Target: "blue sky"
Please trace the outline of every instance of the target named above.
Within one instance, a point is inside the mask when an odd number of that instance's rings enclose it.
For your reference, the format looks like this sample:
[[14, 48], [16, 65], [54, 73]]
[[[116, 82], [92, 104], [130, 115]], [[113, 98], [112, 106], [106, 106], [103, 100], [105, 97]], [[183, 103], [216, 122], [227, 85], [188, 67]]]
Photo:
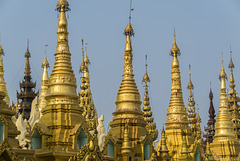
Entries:
[[[192, 80], [195, 87], [194, 92], [194, 96], [196, 103], [200, 109], [200, 115], [202, 119], [202, 126], [206, 125], [208, 117], [209, 100], [208, 95], [211, 81], [214, 95], [214, 104], [216, 111], [218, 111], [220, 86], [218, 77], [221, 67], [221, 52], [224, 52], [224, 66], [229, 76], [229, 68], [228, 70], [230, 44], [231, 44], [233, 53], [233, 59], [235, 66], [234, 74], [236, 83], [236, 88], [239, 92], [240, 82], [240, 53], [240, 0], [234, 0], [227, 1], [223, 0], [203, 0], [199, 1], [185, 0], [133, 0], [133, 5], [134, 11], [132, 15], [132, 22], [135, 32], [135, 36], [132, 40], [134, 58], [133, 63], [135, 79], [142, 97], [144, 88], [141, 82], [144, 72], [145, 54], [148, 54], [148, 63], [149, 75], [151, 80], [150, 87], [150, 100], [153, 113], [158, 129], [161, 129], [166, 120], [166, 111], [169, 102], [171, 89], [171, 65], [172, 57], [168, 55], [172, 46], [173, 36], [173, 29], [176, 28], [177, 36], [177, 42], [182, 54], [180, 58], [180, 68], [182, 80], [183, 95], [186, 107], [189, 93], [186, 87], [189, 79], [188, 74], [188, 67], [190, 63], [192, 67]], [[123, 71], [123, 58], [125, 42], [123, 31], [128, 22], [129, 4], [129, 0], [123, 0], [119, 1], [113, 0], [84, 0], [80, 1], [74, 0], [70, 0], [69, 25], [69, 36], [70, 50], [72, 54], [72, 63], [75, 74], [78, 81], [78, 92], [80, 89], [80, 75], [78, 72], [81, 61], [81, 39], [83, 38], [88, 44], [88, 55], [91, 62], [90, 69], [90, 74], [91, 88], [95, 104], [98, 111], [98, 115], [105, 114], [105, 121], [106, 129], [112, 118], [112, 114], [115, 110], [115, 104], [117, 92], [121, 82]], [[16, 90], [19, 90], [19, 81], [23, 80], [25, 59], [24, 56], [26, 49], [27, 39], [30, 39], [30, 43], [32, 78], [37, 81], [37, 89], [40, 89], [40, 82], [42, 74], [41, 64], [44, 56], [44, 45], [46, 41], [49, 46], [47, 48], [47, 57], [50, 63], [50, 73], [54, 64], [54, 54], [56, 49], [57, 35], [57, 13], [55, 10], [56, 0], [43, 0], [39, 1], [25, 0], [21, 1], [17, 0], [0, 0], [0, 24], [1, 42], [6, 54], [4, 60], [5, 78], [11, 101], [16, 102]]]

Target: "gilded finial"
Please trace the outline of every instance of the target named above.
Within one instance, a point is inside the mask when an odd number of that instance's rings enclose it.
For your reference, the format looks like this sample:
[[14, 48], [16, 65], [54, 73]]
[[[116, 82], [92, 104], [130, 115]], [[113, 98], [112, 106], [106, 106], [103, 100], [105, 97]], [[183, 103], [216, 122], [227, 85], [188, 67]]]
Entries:
[[235, 68], [235, 67], [232, 60], [232, 54], [231, 45], [230, 48], [230, 62], [228, 68], [232, 68], [230, 69], [234, 68]]
[[87, 55], [87, 47], [88, 43], [85, 43], [85, 54], [84, 51], [84, 42], [82, 38], [82, 58], [83, 56], [82, 64], [81, 64], [79, 72], [83, 73], [83, 69], [84, 70], [88, 71], [88, 64], [90, 64], [90, 62]]
[[142, 81], [143, 83], [144, 81], [147, 86], [147, 82], [150, 82], [150, 79], [147, 72], [147, 55], [145, 55], [145, 74]]
[[189, 65], [189, 82], [187, 88], [187, 89], [192, 90], [194, 89], [194, 87], [191, 80], [191, 65]]
[[132, 0], [130, 0], [130, 9], [129, 18], [129, 22], [127, 26], [124, 31], [124, 35], [134, 36], [134, 31], [132, 27], [131, 20], [131, 12], [135, 9], [132, 9]]
[[27, 43], [27, 50], [25, 54], [26, 59], [27, 58], [30, 58], [31, 56], [30, 52], [29, 51], [29, 44], [30, 40], [28, 38]]
[[180, 53], [180, 49], [179, 49], [177, 44], [176, 41], [176, 32], [174, 27], [174, 38], [173, 45], [170, 51], [170, 55], [173, 56], [174, 54], [178, 55], [182, 54]]
[[223, 52], [222, 54], [222, 69], [219, 75], [219, 77], [220, 81], [222, 77], [223, 78], [227, 79], [227, 76], [225, 70], [223, 66]]
[[85, 43], [85, 52], [84, 61], [86, 64], [90, 64], [90, 62], [87, 55], [87, 47], [88, 43]]
[[42, 63], [42, 67], [43, 69], [46, 65], [46, 68], [49, 68], [49, 63], [46, 56], [46, 51], [47, 53], [46, 49], [48, 45], [47, 44], [43, 45], [45, 46], [45, 54], [44, 59]]

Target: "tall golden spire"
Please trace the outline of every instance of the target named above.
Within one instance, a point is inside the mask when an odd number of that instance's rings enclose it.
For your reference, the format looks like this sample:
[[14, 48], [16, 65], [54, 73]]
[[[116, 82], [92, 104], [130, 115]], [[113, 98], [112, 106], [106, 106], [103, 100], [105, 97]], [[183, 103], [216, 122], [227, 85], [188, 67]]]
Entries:
[[[66, 12], [70, 10], [68, 1], [66, 0], [58, 0], [56, 10], [61, 13], [60, 14], [58, 24], [58, 30], [57, 35], [58, 35], [56, 52], [55, 55], [55, 61], [53, 69], [51, 75], [49, 79], [49, 91], [48, 96], [53, 95], [66, 95], [74, 97], [76, 97], [76, 79], [72, 69], [71, 60], [71, 54], [69, 50], [68, 39], [68, 34], [67, 28], [68, 25], [66, 17]], [[64, 84], [64, 85], [59, 82], [63, 81], [67, 81], [68, 78], [70, 80], [69, 84]], [[59, 87], [64, 88], [64, 90], [58, 90]], [[60, 75], [64, 75], [61, 78]]]
[[158, 130], [156, 128], [156, 123], [154, 123], [154, 118], [152, 116], [151, 107], [149, 106], [150, 104], [148, 92], [148, 84], [146, 83], [150, 82], [150, 79], [147, 72], [147, 54], [145, 58], [146, 60], [145, 68], [146, 66], [145, 74], [142, 81], [143, 82], [145, 83], [144, 101], [144, 105], [143, 107], [144, 115], [143, 113], [144, 119], [145, 120], [147, 124], [146, 127], [151, 135], [152, 135], [154, 141], [155, 140], [156, 140], [158, 136]]
[[[184, 145], [186, 148], [190, 148], [194, 143], [194, 137], [193, 137], [189, 127], [189, 123], [187, 115], [187, 110], [184, 104], [182, 94], [181, 80], [180, 67], [178, 59], [178, 56], [181, 54], [176, 42], [176, 37], [175, 28], [174, 31], [174, 38], [173, 45], [170, 51], [170, 55], [173, 57], [172, 64], [172, 72], [171, 70], [172, 80], [171, 95], [170, 99], [169, 106], [167, 109], [167, 117], [165, 125], [166, 125], [166, 132], [167, 144], [169, 149], [169, 153], [172, 157], [175, 160], [179, 160], [181, 159], [185, 161], [186, 158], [188, 158], [188, 155], [183, 154], [181, 146], [183, 146], [184, 139], [185, 138], [186, 145]], [[191, 90], [193, 87], [191, 80], [189, 86]]]
[[[81, 90], [79, 93], [79, 101], [80, 101], [79, 105], [83, 110], [83, 115], [86, 119], [89, 125], [89, 131], [91, 131], [93, 133], [96, 128], [97, 124], [98, 117], [97, 116], [97, 111], [94, 104], [91, 91], [90, 88], [90, 84], [89, 69], [88, 64], [90, 64], [90, 62], [87, 55], [87, 47], [85, 47], [85, 55], [84, 53], [83, 46], [82, 48], [83, 58], [82, 63], [80, 67], [80, 71], [82, 74], [82, 80], [81, 87], [80, 85]], [[83, 45], [83, 39], [82, 41], [82, 47]]]
[[[55, 61], [53, 69], [50, 78], [49, 76], [48, 93], [45, 98], [50, 101], [49, 105], [57, 102], [54, 97], [58, 96], [61, 97], [66, 96], [70, 97], [66, 100], [70, 99], [74, 99], [73, 103], [77, 102], [76, 85], [76, 79], [72, 69], [71, 62], [71, 54], [69, 50], [68, 41], [68, 34], [67, 27], [68, 25], [65, 13], [70, 10], [68, 1], [66, 0], [58, 0], [56, 10], [61, 13], [60, 14], [58, 24], [58, 30], [57, 35], [58, 35], [56, 52], [55, 55]], [[62, 83], [65, 82], [65, 84]]]
[[187, 90], [188, 88], [190, 92], [188, 100], [189, 101], [188, 106], [188, 117], [190, 130], [193, 132], [194, 138], [196, 135], [196, 125], [197, 121], [196, 119], [195, 104], [195, 100], [194, 100], [192, 91], [194, 88], [193, 84], [191, 80], [191, 65], [189, 65], [189, 82], [187, 88]]
[[47, 59], [46, 52], [46, 47], [48, 46], [46, 43], [45, 48], [45, 54], [44, 59], [42, 63], [42, 66], [41, 66], [43, 69], [42, 81], [48, 80], [48, 68], [50, 67], [49, 63]]
[[238, 93], [235, 89], [235, 82], [233, 72], [233, 68], [235, 67], [232, 58], [232, 51], [230, 48], [230, 62], [228, 68], [230, 68], [231, 75], [230, 76], [230, 83], [229, 87], [231, 88], [229, 92], [228, 93], [228, 99], [229, 107], [228, 105], [229, 113], [230, 111], [232, 117], [231, 117], [234, 124], [234, 130], [237, 137], [240, 138], [240, 123], [239, 125], [240, 119], [240, 115], [238, 114], [239, 112], [239, 107], [238, 103], [240, 99], [237, 95]]
[[[129, 18], [129, 22], [127, 26], [124, 31], [124, 35], [126, 36], [126, 41], [124, 59], [124, 72], [122, 82], [119, 90], [117, 95], [116, 106], [116, 110], [113, 114], [114, 116], [113, 121], [117, 119], [128, 117], [132, 119], [138, 119], [142, 123], [140, 124], [145, 124], [142, 116], [141, 105], [140, 95], [135, 82], [134, 77], [132, 65], [132, 61], [133, 57], [132, 52], [131, 39], [130, 39], [134, 34], [134, 32], [131, 23], [131, 18]], [[109, 124], [111, 125], [113, 122]], [[140, 125], [143, 126], [145, 125]]]
[[239, 143], [236, 138], [234, 131], [234, 128], [229, 111], [228, 110], [228, 104], [226, 90], [226, 82], [227, 76], [225, 70], [223, 66], [223, 59], [222, 62], [222, 67], [221, 71], [219, 75], [220, 83], [221, 94], [220, 95], [220, 103], [219, 110], [217, 118], [215, 125], [215, 134], [213, 142], [211, 145], [211, 151], [213, 152], [214, 158], [217, 157], [225, 159], [229, 159], [233, 157], [237, 157], [240, 151], [239, 147]]
[[48, 86], [47, 86], [49, 78], [48, 75], [48, 68], [50, 67], [49, 64], [48, 59], [47, 61], [46, 51], [47, 53], [46, 48], [48, 46], [46, 43], [45, 48], [45, 54], [44, 59], [42, 63], [42, 66], [41, 66], [43, 69], [41, 84], [41, 91], [39, 97], [39, 103], [38, 107], [40, 111], [40, 115], [42, 116], [41, 110], [45, 107], [46, 107], [46, 101], [45, 97], [47, 93], [48, 89]]
[[[76, 83], [76, 79], [72, 69], [71, 58], [71, 54], [69, 50], [68, 39], [68, 30], [67, 32], [68, 25], [66, 17], [66, 12], [70, 10], [68, 0], [58, 0], [56, 10], [60, 12], [58, 24], [58, 30], [57, 35], [58, 35], [56, 51], [55, 55], [55, 60], [52, 72], [48, 80], [48, 90], [45, 98], [46, 98], [47, 103], [46, 107], [42, 109], [42, 116], [39, 121], [40, 122], [33, 127], [32, 135], [33, 134], [40, 129], [45, 132], [40, 134], [43, 135], [41, 151], [40, 149], [37, 153], [42, 153], [45, 149], [49, 149], [50, 153], [44, 156], [38, 154], [39, 160], [46, 160], [46, 158], [54, 158], [61, 161], [64, 153], [66, 156], [66, 160], [68, 160], [70, 156], [76, 154], [74, 153], [70, 154], [69, 152], [74, 152], [78, 151], [80, 147], [84, 146], [90, 140], [90, 136], [87, 128], [88, 126], [83, 116], [82, 115], [83, 109], [79, 107], [79, 98], [76, 91], [77, 86]], [[76, 139], [80, 136], [81, 129], [85, 135], [85, 136], [88, 141], [86, 141], [79, 143], [79, 139]], [[48, 140], [44, 138], [48, 136]], [[54, 150], [56, 153], [52, 153]]]
[[3, 57], [1, 56], [5, 55], [4, 51], [2, 47], [1, 42], [0, 43], [0, 86], [2, 86], [1, 89], [2, 87], [4, 94], [5, 92], [5, 98], [3, 99], [9, 107], [10, 105], [10, 100], [7, 89], [5, 80], [4, 79], [4, 70], [3, 61]]
[[172, 82], [171, 95], [170, 100], [169, 107], [167, 110], [166, 130], [171, 129], [181, 128], [182, 129], [187, 129], [188, 125], [188, 122], [186, 109], [184, 104], [182, 95], [181, 78], [180, 74], [178, 56], [181, 54], [176, 42], [176, 35], [174, 31], [174, 38], [173, 45], [170, 51], [170, 55], [173, 56], [172, 65], [172, 73], [171, 71], [172, 77]]
[[220, 99], [220, 103], [219, 110], [217, 118], [215, 125], [215, 135], [214, 139], [221, 136], [225, 136], [234, 137], [233, 123], [232, 122], [230, 118], [229, 113], [227, 108], [228, 106], [226, 90], [226, 82], [227, 76], [222, 62], [222, 68], [220, 73], [219, 76], [221, 86], [220, 91], [221, 89]]
[[[129, 21], [127, 26], [124, 31], [124, 35], [126, 36], [126, 40], [124, 58], [124, 72], [122, 76], [122, 80], [117, 96], [115, 104], [116, 104], [116, 109], [113, 113], [113, 120], [109, 123], [110, 129], [106, 138], [112, 137], [118, 143], [114, 144], [114, 148], [116, 147], [115, 157], [117, 157], [116, 154], [121, 153], [121, 149], [117, 148], [122, 146], [122, 143], [124, 139], [124, 128], [127, 123], [129, 132], [130, 133], [134, 133], [134, 135], [129, 135], [129, 138], [132, 142], [132, 149], [133, 153], [131, 155], [133, 161], [136, 155], [137, 151], [141, 152], [138, 153], [142, 160], [144, 157], [143, 151], [138, 150], [144, 144], [141, 139], [149, 136], [150, 135], [146, 127], [146, 123], [144, 120], [143, 113], [141, 109], [141, 101], [140, 94], [136, 85], [133, 72], [132, 62], [133, 58], [131, 42], [131, 38], [134, 34], [134, 31], [132, 27], [131, 20], [131, 16], [129, 16]], [[146, 142], [146, 146], [152, 146], [153, 140], [149, 139]], [[105, 150], [103, 154], [107, 155], [107, 150]], [[152, 149], [149, 150], [152, 152]]]
[[228, 68], [230, 68], [231, 73], [230, 80], [230, 85], [228, 86], [232, 89], [227, 93], [230, 95], [232, 96], [230, 97], [236, 97], [236, 94], [238, 94], [236, 90], [235, 89], [235, 82], [233, 74], [233, 68], [235, 68], [232, 58], [232, 51], [230, 51], [230, 62]]

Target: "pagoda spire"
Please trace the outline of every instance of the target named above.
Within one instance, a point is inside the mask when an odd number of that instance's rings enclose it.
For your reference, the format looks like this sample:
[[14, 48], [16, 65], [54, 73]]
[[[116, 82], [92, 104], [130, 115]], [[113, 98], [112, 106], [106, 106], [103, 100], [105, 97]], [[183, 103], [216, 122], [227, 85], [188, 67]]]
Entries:
[[[146, 127], [146, 122], [144, 119], [143, 113], [141, 107], [141, 100], [139, 92], [134, 78], [132, 60], [133, 62], [133, 56], [132, 51], [133, 51], [131, 43], [131, 37], [135, 34], [131, 22], [131, 16], [129, 16], [129, 21], [127, 26], [124, 31], [124, 35], [126, 36], [126, 41], [124, 53], [124, 71], [122, 77], [122, 81], [118, 91], [116, 100], [115, 105], [116, 103], [116, 109], [113, 113], [113, 118], [109, 125], [111, 127], [106, 138], [111, 137], [118, 143], [113, 146], [117, 148], [115, 154], [121, 153], [120, 149], [117, 147], [121, 147], [122, 143], [124, 139], [124, 128], [127, 123], [128, 125], [129, 133], [134, 133], [137, 135], [129, 135], [129, 138], [132, 142], [132, 160], [134, 160], [137, 152], [140, 147], [144, 144], [145, 147], [150, 150], [150, 153], [143, 154], [143, 151], [140, 152], [142, 157], [141, 159], [147, 158], [145, 159], [150, 159], [150, 155], [153, 149], [149, 149], [151, 145], [152, 147], [153, 139], [149, 139], [144, 143], [140, 141], [142, 137], [147, 137], [150, 135]], [[103, 154], [107, 155], [107, 149]], [[117, 155], [114, 156], [117, 157]]]
[[215, 110], [213, 104], [213, 95], [212, 88], [210, 88], [209, 98], [210, 100], [210, 104], [208, 114], [209, 112], [209, 119], [207, 123], [207, 127], [204, 128], [204, 131], [207, 133], [202, 136], [206, 138], [205, 143], [206, 145], [206, 141], [207, 139], [209, 143], [212, 143], [213, 142], [213, 138], [215, 134], [215, 122], [216, 122], [215, 118], [216, 114], [215, 116]]
[[221, 159], [229, 159], [235, 157], [237, 157], [240, 151], [239, 144], [238, 140], [237, 140], [234, 132], [234, 128], [229, 111], [228, 110], [228, 104], [226, 90], [226, 82], [227, 76], [225, 70], [223, 66], [223, 59], [222, 61], [222, 67], [221, 71], [219, 75], [220, 83], [220, 88], [221, 92], [220, 97], [220, 103], [219, 110], [217, 118], [215, 125], [215, 134], [213, 142], [211, 145], [211, 150], [215, 156], [213, 158], [218, 157]]
[[179, 65], [178, 56], [181, 54], [176, 42], [176, 35], [174, 30], [174, 38], [173, 45], [170, 51], [170, 55], [173, 57], [172, 64], [172, 73], [171, 71], [172, 76], [172, 80], [171, 95], [170, 100], [169, 107], [167, 110], [166, 130], [171, 129], [173, 129], [181, 127], [181, 129], [185, 129], [185, 131], [188, 127], [188, 124], [187, 113], [183, 100], [182, 94], [181, 79]]
[[[77, 88], [76, 79], [72, 69], [71, 58], [71, 54], [69, 50], [68, 34], [68, 24], [66, 16], [66, 12], [70, 10], [68, 0], [58, 0], [56, 10], [60, 13], [58, 22], [57, 41], [56, 53], [54, 54], [55, 58], [54, 66], [47, 83], [48, 88], [47, 93], [45, 97], [47, 102], [46, 107], [42, 109], [42, 116], [39, 121], [39, 123], [36, 123], [33, 129], [32, 133], [34, 133], [41, 129], [44, 133], [41, 133], [42, 137], [42, 147], [36, 152], [39, 154], [37, 159], [42, 160], [47, 160], [47, 158], [55, 158], [55, 160], [62, 160], [64, 155], [66, 161], [79, 150], [83, 146], [87, 144], [92, 139], [88, 130], [88, 126], [83, 116], [82, 115], [83, 109], [79, 107], [79, 98], [77, 94]], [[44, 150], [48, 148], [50, 152], [45, 155], [41, 155]], [[79, 139], [83, 139], [84, 141], [79, 142]], [[48, 140], [43, 138], [48, 137]], [[49, 131], [50, 133], [46, 132]]]
[[40, 115], [42, 116], [41, 110], [46, 107], [46, 101], [45, 97], [47, 93], [48, 87], [48, 85], [47, 87], [49, 77], [48, 76], [48, 68], [50, 67], [49, 63], [47, 59], [46, 52], [47, 54], [46, 47], [48, 46], [46, 43], [45, 48], [45, 54], [44, 59], [42, 63], [43, 72], [42, 76], [41, 85], [41, 90], [39, 98], [39, 103], [38, 107], [40, 111]]
[[195, 100], [194, 100], [192, 91], [194, 88], [193, 84], [191, 80], [191, 65], [189, 65], [189, 82], [187, 88], [187, 90], [188, 88], [190, 92], [188, 100], [189, 101], [188, 106], [188, 117], [190, 130], [193, 132], [193, 136], [196, 137], [197, 133], [196, 135], [197, 132], [196, 125], [197, 122], [195, 108]]
[[230, 78], [230, 85], [229, 86], [231, 89], [228, 94], [231, 95], [237, 96], [235, 95], [238, 94], [236, 90], [235, 89], [235, 82], [233, 72], [233, 68], [235, 68], [232, 58], [232, 51], [230, 51], [230, 62], [228, 68], [230, 68], [231, 75]]
[[25, 64], [25, 71], [24, 72], [25, 76], [23, 77], [31, 77], [31, 76], [30, 73], [31, 75], [31, 70], [30, 65], [29, 58], [31, 58], [31, 55], [29, 51], [29, 40], [27, 40], [27, 50], [25, 54], [26, 61]]
[[228, 105], [229, 113], [230, 111], [232, 117], [231, 117], [234, 124], [234, 129], [235, 133], [239, 139], [240, 137], [240, 126], [239, 121], [240, 123], [240, 117], [238, 113], [240, 112], [238, 103], [240, 99], [237, 95], [238, 93], [235, 89], [235, 82], [233, 72], [233, 68], [235, 68], [232, 58], [232, 50], [230, 50], [230, 62], [228, 68], [230, 68], [231, 75], [230, 76], [230, 83], [229, 88], [230, 86], [230, 91], [228, 93], [228, 99], [229, 107]]
[[[220, 79], [221, 86], [220, 91], [221, 89], [220, 99], [219, 114], [218, 112], [217, 120], [215, 126], [215, 138], [222, 136], [228, 135], [226, 136], [233, 137], [234, 135], [234, 133], [233, 126], [229, 126], [234, 124], [232, 122], [230, 119], [229, 113], [227, 109], [227, 101], [226, 86], [226, 82], [227, 76], [224, 68], [222, 64], [222, 68], [221, 71], [219, 75], [219, 79]], [[227, 123], [229, 124], [226, 124]]]
[[[80, 101], [79, 105], [83, 110], [83, 115], [88, 123], [89, 125], [89, 131], [93, 132], [91, 133], [93, 134], [95, 129], [96, 129], [98, 117], [97, 116], [97, 111], [94, 104], [91, 91], [90, 88], [90, 84], [89, 69], [88, 64], [90, 64], [90, 62], [87, 55], [87, 47], [85, 47], [85, 54], [84, 52], [83, 47], [82, 48], [83, 58], [82, 63], [80, 67], [80, 71], [82, 74], [82, 80], [81, 87], [80, 85], [81, 90], [79, 93], [79, 101]], [[83, 39], [82, 41], [82, 46], [83, 46]]]
[[154, 123], [154, 118], [152, 116], [151, 107], [148, 105], [150, 105], [150, 101], [148, 100], [150, 100], [148, 92], [148, 85], [147, 83], [150, 82], [150, 78], [149, 78], [147, 70], [147, 55], [145, 56], [146, 62], [145, 67], [146, 67], [144, 76], [142, 82], [144, 82], [145, 84], [144, 100], [144, 104], [143, 108], [144, 114], [143, 113], [144, 119], [145, 120], [147, 124], [146, 127], [151, 135], [152, 135], [154, 141], [155, 140], [156, 140], [158, 136], [158, 130], [156, 128], [156, 123]]
[[[172, 69], [171, 73], [172, 79], [171, 77], [172, 82], [171, 87], [171, 95], [169, 105], [167, 109], [167, 117], [165, 125], [166, 125], [166, 129], [165, 131], [166, 133], [167, 143], [169, 150], [169, 154], [171, 154], [173, 159], [184, 159], [188, 158], [188, 155], [182, 154], [182, 149], [181, 147], [185, 137], [187, 141], [186, 143], [186, 147], [189, 148], [194, 144], [194, 138], [191, 131], [190, 132], [187, 110], [184, 104], [183, 100], [181, 82], [181, 78], [180, 67], [178, 57], [181, 53], [176, 42], [176, 37], [175, 28], [174, 31], [174, 38], [172, 47], [170, 51], [170, 55], [173, 57], [172, 62]], [[192, 83], [191, 82], [189, 87], [192, 91], [193, 87]], [[189, 151], [191, 150], [186, 149]], [[182, 136], [185, 135], [184, 137]]]
[[125, 51], [124, 58], [124, 72], [122, 82], [119, 89], [117, 96], [116, 105], [116, 111], [112, 114], [114, 115], [113, 122], [110, 123], [110, 126], [114, 126], [115, 120], [122, 118], [126, 119], [125, 117], [133, 119], [138, 119], [140, 124], [140, 126], [144, 126], [145, 128], [145, 124], [146, 124], [142, 115], [143, 114], [141, 110], [141, 104], [140, 95], [136, 85], [133, 72], [132, 63], [133, 58], [132, 51], [131, 38], [134, 34], [134, 31], [132, 27], [131, 21], [131, 17], [130, 16], [129, 21], [129, 22], [127, 26], [124, 31], [124, 34], [126, 37]]
[[38, 94], [38, 92], [34, 92], [36, 91], [32, 90], [36, 88], [36, 82], [32, 82], [31, 72], [30, 63], [30, 59], [31, 55], [29, 49], [29, 40], [27, 40], [27, 48], [26, 52], [24, 56], [26, 59], [24, 73], [24, 79], [20, 84], [20, 93], [17, 92], [17, 99], [21, 99], [22, 100], [20, 104], [20, 108], [19, 113], [22, 114], [23, 120], [26, 119], [28, 120], [30, 118], [31, 108], [32, 102]]
[[7, 89], [5, 80], [4, 79], [4, 70], [3, 61], [3, 57], [5, 54], [5, 53], [2, 47], [1, 42], [0, 43], [0, 86], [3, 86], [0, 88], [4, 89], [3, 91], [5, 94], [5, 98], [3, 99], [6, 103], [9, 107], [10, 105], [10, 100]]
[[[49, 63], [47, 59], [46, 52], [46, 48], [45, 50], [45, 54], [44, 59], [42, 63], [42, 66], [41, 66], [43, 69], [42, 81], [48, 80], [48, 68], [50, 67]], [[45, 45], [45, 49], [47, 46], [49, 45]]]
[[[229, 92], [228, 91], [229, 98], [227, 98], [231, 100], [229, 100], [231, 104], [232, 105], [233, 105], [233, 101], [236, 101], [237, 96], [235, 96], [239, 93], [235, 90], [235, 85], [236, 87], [233, 73], [233, 68], [235, 68], [232, 58], [232, 50], [230, 50], [230, 62], [228, 68], [230, 68], [231, 75], [230, 76], [230, 83], [229, 87], [231, 88]], [[231, 112], [231, 109], [230, 110]]]

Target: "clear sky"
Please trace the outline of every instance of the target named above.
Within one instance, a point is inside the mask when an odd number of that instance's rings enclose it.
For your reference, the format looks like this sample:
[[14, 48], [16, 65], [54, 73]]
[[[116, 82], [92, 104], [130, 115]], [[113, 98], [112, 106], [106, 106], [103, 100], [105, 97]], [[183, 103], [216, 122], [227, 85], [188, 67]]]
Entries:
[[[186, 107], [189, 93], [186, 88], [189, 79], [188, 72], [188, 65], [192, 64], [192, 80], [194, 84], [194, 95], [196, 103], [200, 109], [200, 115], [202, 119], [202, 126], [206, 125], [208, 118], [209, 99], [208, 96], [211, 81], [214, 95], [214, 104], [216, 111], [218, 111], [219, 103], [220, 86], [218, 76], [221, 69], [221, 52], [224, 52], [224, 65], [229, 78], [229, 70], [227, 67], [229, 63], [229, 52], [231, 43], [233, 54], [233, 59], [235, 66], [234, 74], [236, 83], [236, 89], [240, 91], [240, 4], [240, 0], [203, 0], [199, 1], [187, 0], [133, 0], [133, 5], [134, 11], [132, 15], [132, 22], [135, 32], [135, 36], [132, 41], [133, 47], [133, 63], [135, 79], [142, 97], [144, 88], [141, 82], [145, 68], [145, 59], [144, 55], [148, 53], [148, 63], [149, 75], [151, 80], [150, 87], [150, 100], [154, 118], [158, 128], [160, 131], [166, 120], [166, 111], [169, 102], [171, 89], [171, 65], [172, 57], [168, 55], [172, 46], [174, 25], [177, 33], [177, 42], [182, 54], [180, 58], [180, 68], [182, 80], [183, 95]], [[122, 33], [128, 22], [129, 6], [129, 0], [70, 0], [69, 25], [69, 36], [70, 50], [72, 54], [72, 63], [75, 75], [78, 81], [78, 93], [80, 89], [80, 74], [78, 73], [81, 62], [81, 39], [83, 38], [88, 44], [88, 55], [91, 62], [90, 69], [90, 74], [91, 88], [95, 104], [99, 116], [104, 113], [106, 129], [112, 118], [112, 114], [115, 110], [115, 104], [117, 92], [121, 82], [123, 71], [123, 60], [125, 41], [125, 37]], [[32, 78], [37, 81], [37, 89], [40, 89], [40, 82], [42, 74], [41, 64], [44, 56], [44, 45], [46, 41], [49, 46], [47, 48], [47, 57], [50, 63], [50, 73], [54, 64], [54, 54], [56, 49], [57, 37], [57, 13], [55, 10], [57, 0], [43, 0], [39, 1], [27, 0], [0, 0], [0, 24], [1, 42], [5, 51], [4, 64], [6, 82], [11, 101], [16, 102], [16, 90], [19, 90], [19, 81], [23, 80], [25, 60], [24, 56], [27, 44], [27, 39], [30, 39], [30, 43]]]

